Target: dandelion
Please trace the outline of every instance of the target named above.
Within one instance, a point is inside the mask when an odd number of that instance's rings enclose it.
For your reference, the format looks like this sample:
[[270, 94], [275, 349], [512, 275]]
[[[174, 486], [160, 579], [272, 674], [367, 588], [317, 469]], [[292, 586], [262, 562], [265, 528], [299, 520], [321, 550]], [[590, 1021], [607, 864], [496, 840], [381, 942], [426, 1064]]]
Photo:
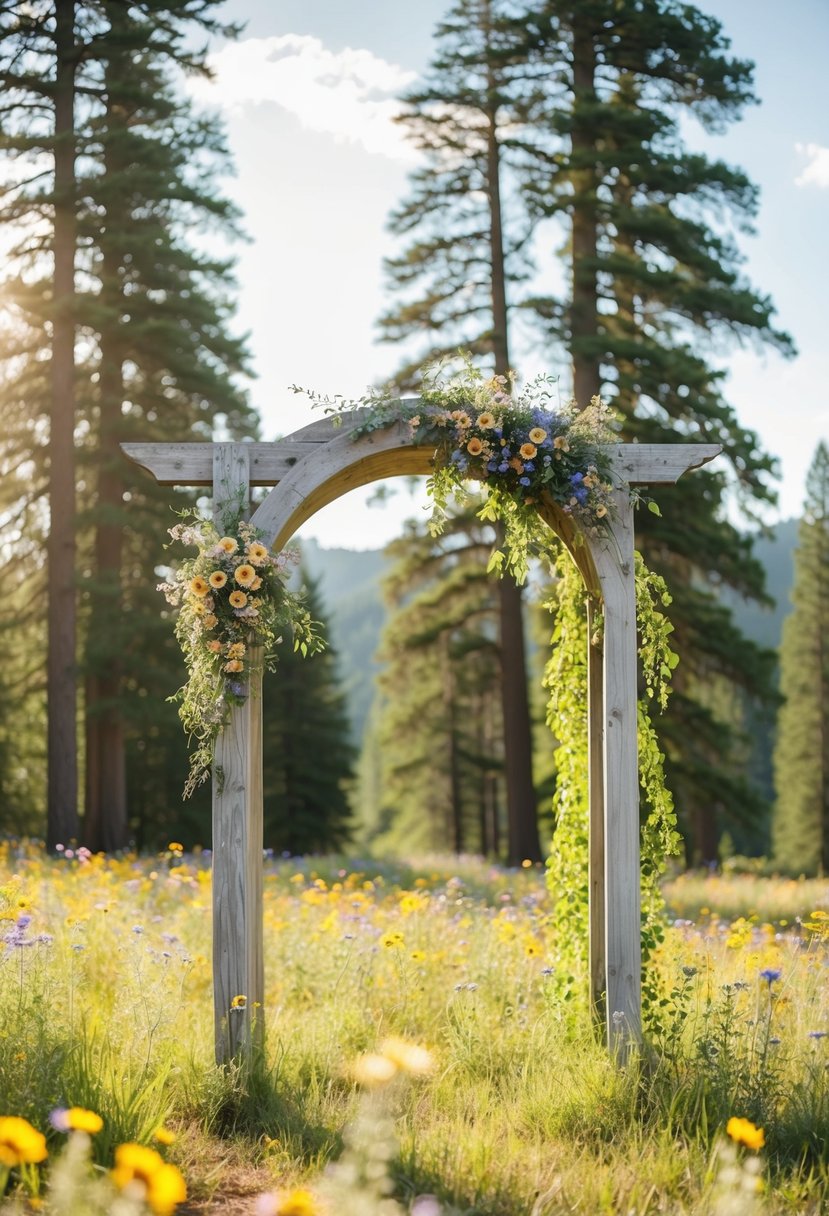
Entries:
[[178, 1204], [184, 1202], [187, 1196], [186, 1185], [180, 1171], [173, 1165], [169, 1164], [153, 1149], [133, 1143], [118, 1145], [115, 1151], [115, 1165], [111, 1175], [117, 1187], [128, 1192], [145, 1201], [156, 1216], [171, 1216]]
[[257, 576], [255, 570], [252, 565], [246, 563], [238, 566], [234, 574], [234, 580], [239, 586], [246, 587], [250, 586]]
[[208, 595], [210, 587], [207, 581], [202, 576], [195, 576], [188, 584], [191, 594], [200, 599]]
[[730, 1117], [726, 1129], [728, 1136], [737, 1143], [744, 1145], [755, 1152], [764, 1147], [765, 1141], [764, 1131], [745, 1118], [737, 1117]]
[[234, 590], [229, 596], [229, 602], [231, 606], [236, 609], [244, 608], [247, 603], [247, 596], [242, 590]]
[[212, 588], [217, 589], [224, 587], [227, 582], [227, 576], [222, 570], [214, 570], [209, 576], [208, 582]]
[[0, 1121], [0, 1167], [10, 1168], [23, 1164], [39, 1163], [48, 1156], [45, 1137], [24, 1118], [16, 1116], [1, 1116]]
[[156, 1128], [153, 1133], [153, 1139], [158, 1143], [164, 1146], [170, 1146], [175, 1142], [176, 1136], [174, 1132], [162, 1125]]
[[52, 1111], [49, 1116], [49, 1122], [57, 1130], [62, 1132], [77, 1131], [83, 1132], [89, 1135], [95, 1135], [103, 1129], [103, 1121], [100, 1115], [92, 1111], [77, 1107], [72, 1107], [67, 1109], [59, 1108]]

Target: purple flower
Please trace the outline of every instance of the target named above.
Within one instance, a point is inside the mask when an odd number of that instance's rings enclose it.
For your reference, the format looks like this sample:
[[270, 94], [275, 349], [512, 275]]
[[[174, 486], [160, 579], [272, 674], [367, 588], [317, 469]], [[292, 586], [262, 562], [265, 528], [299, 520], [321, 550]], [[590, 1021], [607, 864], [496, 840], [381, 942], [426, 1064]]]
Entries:
[[759, 978], [767, 980], [769, 987], [781, 978], [782, 973], [781, 969], [767, 968], [759, 971]]
[[64, 1108], [56, 1108], [49, 1113], [48, 1120], [54, 1129], [60, 1132], [67, 1132], [71, 1129], [68, 1117], [68, 1109]]

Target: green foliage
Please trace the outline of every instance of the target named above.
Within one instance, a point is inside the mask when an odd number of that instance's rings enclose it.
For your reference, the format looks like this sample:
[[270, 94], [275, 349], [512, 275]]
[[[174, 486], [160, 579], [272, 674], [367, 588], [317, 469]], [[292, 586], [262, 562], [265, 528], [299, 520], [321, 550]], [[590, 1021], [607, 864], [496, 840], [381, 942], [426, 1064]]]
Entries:
[[232, 706], [244, 704], [250, 694], [251, 681], [260, 682], [263, 669], [276, 670], [277, 648], [285, 631], [292, 633], [294, 649], [306, 657], [324, 646], [302, 598], [288, 590], [286, 583], [290, 570], [290, 553], [271, 554], [249, 523], [231, 515], [222, 520], [223, 536], [211, 522], [196, 516], [169, 530], [173, 540], [198, 548], [197, 555], [176, 568], [173, 580], [160, 586], [168, 603], [178, 610], [175, 629], [187, 665], [188, 679], [175, 696], [179, 704], [179, 715], [189, 739], [197, 743], [184, 793], [185, 798], [210, 775], [217, 737], [229, 723]]
[[[554, 807], [555, 829], [547, 882], [553, 898], [558, 963], [557, 988], [567, 1000], [584, 990], [589, 936], [588, 667], [588, 646], [601, 645], [601, 617], [593, 618], [592, 636], [588, 639], [584, 589], [580, 574], [565, 552], [557, 557], [555, 595], [549, 606], [554, 615], [553, 649], [544, 676], [549, 691], [548, 723], [557, 741]], [[638, 553], [635, 570], [639, 652], [646, 696], [638, 702], [638, 762], [645, 812], [640, 833], [641, 902], [641, 939], [643, 962], [643, 1019], [646, 1030], [657, 1031], [666, 1000], [650, 962], [664, 937], [664, 902], [660, 885], [668, 858], [678, 854], [681, 844], [672, 797], [665, 783], [664, 760], [649, 711], [649, 700], [664, 709], [668, 702], [671, 674], [679, 659], [668, 642], [673, 629], [663, 610], [671, 601], [663, 579], [649, 571]]]
[[798, 532], [791, 613], [784, 622], [780, 658], [780, 685], [784, 700], [778, 715], [778, 736], [774, 756], [776, 797], [773, 825], [774, 858], [789, 872], [809, 874], [829, 872], [829, 447], [820, 442], [807, 475], [805, 508]]

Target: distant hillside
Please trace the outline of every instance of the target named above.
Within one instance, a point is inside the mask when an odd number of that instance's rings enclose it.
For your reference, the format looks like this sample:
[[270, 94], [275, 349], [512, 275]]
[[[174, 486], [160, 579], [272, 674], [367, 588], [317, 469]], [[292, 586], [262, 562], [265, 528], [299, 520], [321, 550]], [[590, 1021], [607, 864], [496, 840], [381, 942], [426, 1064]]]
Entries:
[[314, 539], [302, 540], [303, 561], [311, 576], [318, 579], [329, 629], [329, 641], [338, 654], [339, 668], [348, 700], [354, 742], [359, 746], [362, 740], [365, 722], [372, 701], [374, 676], [378, 668], [374, 658], [385, 618], [385, 608], [382, 600], [381, 581], [387, 565], [382, 550], [357, 551], [321, 548]]
[[[382, 550], [325, 549], [310, 539], [302, 542], [304, 562], [311, 575], [318, 578], [330, 631], [330, 642], [338, 653], [340, 670], [348, 699], [354, 741], [359, 747], [373, 696], [373, 680], [378, 667], [374, 659], [386, 615], [380, 584], [388, 565]], [[790, 609], [789, 597], [793, 581], [793, 559], [797, 538], [798, 520], [785, 520], [775, 527], [768, 537], [758, 537], [754, 549], [766, 571], [768, 592], [775, 600], [774, 608], [761, 608], [728, 593], [724, 597], [730, 605], [743, 632], [763, 647], [778, 649], [783, 621]]]

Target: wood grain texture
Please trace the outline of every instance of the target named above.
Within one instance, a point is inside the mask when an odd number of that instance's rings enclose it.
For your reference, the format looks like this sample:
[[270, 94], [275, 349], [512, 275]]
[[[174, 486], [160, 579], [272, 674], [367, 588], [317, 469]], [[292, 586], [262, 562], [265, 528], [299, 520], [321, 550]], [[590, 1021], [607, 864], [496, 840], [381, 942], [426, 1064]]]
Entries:
[[590, 596], [587, 602], [588, 735], [589, 851], [589, 964], [591, 1009], [597, 1022], [604, 1025], [606, 1018], [606, 999], [607, 979], [605, 941], [605, 794], [604, 769], [604, 647], [600, 629], [601, 614], [597, 601]]
[[614, 455], [614, 465], [620, 488], [625, 483], [630, 486], [673, 484], [685, 473], [711, 461], [723, 450], [720, 444], [615, 444]]
[[[216, 445], [212, 443], [157, 444], [153, 443], [125, 443], [121, 445], [125, 455], [136, 464], [151, 473], [160, 485], [208, 486], [213, 484], [213, 452]], [[251, 486], [267, 486], [275, 484], [283, 478], [300, 459], [317, 450], [319, 445], [314, 443], [291, 443], [280, 441], [273, 443], [247, 443], [243, 445], [248, 453]]]
[[[262, 780], [262, 727], [261, 674], [250, 678], [246, 703], [232, 708], [230, 721], [217, 739], [213, 770], [212, 844], [213, 852], [213, 959], [215, 1050], [218, 1064], [249, 1050], [262, 1039], [264, 989], [262, 883], [263, 807]], [[248, 497], [249, 453], [245, 444], [218, 444], [214, 450], [214, 520], [221, 528], [228, 506]], [[234, 998], [245, 996], [245, 1006], [234, 1008]], [[261, 654], [250, 654], [254, 666], [261, 665]]]
[[637, 649], [633, 527], [633, 511], [626, 488], [617, 492], [612, 536], [590, 541], [602, 587], [604, 614], [603, 723], [606, 1004], [606, 1028], [608, 1047], [617, 1057], [624, 1060], [631, 1045], [641, 1039], [640, 835], [637, 727]]

